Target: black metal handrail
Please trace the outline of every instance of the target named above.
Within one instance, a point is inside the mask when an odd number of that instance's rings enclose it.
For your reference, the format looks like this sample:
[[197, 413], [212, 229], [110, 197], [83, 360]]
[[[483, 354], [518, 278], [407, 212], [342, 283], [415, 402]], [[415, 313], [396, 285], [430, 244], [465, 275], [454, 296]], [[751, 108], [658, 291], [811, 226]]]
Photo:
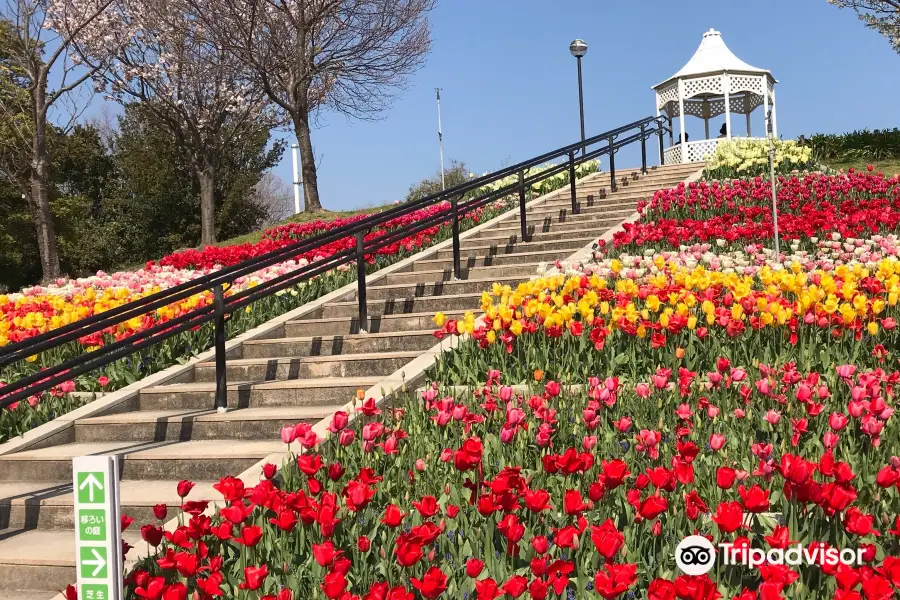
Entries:
[[[213, 292], [213, 302], [121, 339], [0, 387], [0, 409], [47, 390], [78, 375], [92, 371], [176, 335], [215, 320], [216, 376], [216, 408], [225, 408], [227, 404], [227, 381], [225, 375], [225, 320], [227, 315], [263, 298], [346, 264], [356, 262], [359, 312], [359, 332], [366, 333], [368, 326], [366, 295], [366, 257], [409, 236], [450, 221], [453, 244], [453, 269], [455, 278], [462, 279], [459, 218], [500, 198], [518, 194], [522, 239], [530, 240], [526, 211], [526, 188], [568, 170], [573, 214], [581, 211], [576, 196], [575, 170], [577, 165], [607, 154], [610, 164], [610, 189], [616, 191], [615, 154], [620, 148], [636, 142], [641, 142], [643, 173], [647, 171], [646, 140], [655, 135], [659, 137], [660, 159], [662, 165], [663, 135], [667, 130], [661, 117], [647, 117], [637, 121], [468, 181], [435, 194], [372, 214], [350, 224], [301, 240], [255, 258], [244, 261], [67, 325], [0, 348], [0, 367], [21, 361], [26, 358], [107, 329], [160, 308], [201, 293]], [[356, 244], [255, 286], [225, 297], [225, 290], [234, 280], [340, 240], [355, 237]], [[388, 230], [384, 235], [365, 239], [372, 228], [421, 209], [437, 205], [449, 201], [449, 207], [405, 227]], [[515, 182], [462, 201], [465, 196], [513, 175], [519, 176]], [[566, 158], [565, 162], [537, 173], [527, 173], [533, 168], [558, 158]], [[577, 151], [599, 144], [598, 148], [577, 156]]]

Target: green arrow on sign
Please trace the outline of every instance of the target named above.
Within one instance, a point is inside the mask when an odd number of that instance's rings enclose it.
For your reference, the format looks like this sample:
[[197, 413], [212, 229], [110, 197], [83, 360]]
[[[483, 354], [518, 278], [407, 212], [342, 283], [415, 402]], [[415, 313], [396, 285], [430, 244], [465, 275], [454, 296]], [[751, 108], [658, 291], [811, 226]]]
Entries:
[[[106, 548], [100, 547], [81, 547], [80, 561], [82, 566], [81, 572], [83, 576], [94, 578], [106, 578], [107, 555]], [[94, 567], [92, 571], [83, 567]]]
[[[79, 501], [88, 503], [103, 502], [105, 497], [104, 490], [104, 474], [101, 472], [97, 473], [91, 472], [78, 474], [80, 482], [78, 491]], [[98, 497], [95, 501], [95, 490]]]

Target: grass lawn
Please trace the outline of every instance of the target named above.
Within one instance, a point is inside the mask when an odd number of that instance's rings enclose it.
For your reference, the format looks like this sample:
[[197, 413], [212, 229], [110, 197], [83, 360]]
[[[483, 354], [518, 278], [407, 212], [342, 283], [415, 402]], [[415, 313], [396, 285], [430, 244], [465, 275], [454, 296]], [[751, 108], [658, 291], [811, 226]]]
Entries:
[[873, 164], [876, 172], [880, 171], [889, 177], [895, 174], [900, 174], [900, 158], [889, 159], [889, 160], [880, 161], [848, 160], [836, 161], [828, 163], [828, 166], [837, 170], [842, 169], [846, 172], [850, 167], [858, 170], [865, 170], [868, 164]]
[[[284, 220], [269, 226], [272, 227], [288, 223], [304, 223], [319, 220], [328, 221], [344, 217], [375, 213], [384, 210], [393, 206], [393, 204], [364, 208], [348, 211], [334, 211], [324, 210], [313, 212], [303, 212], [299, 214], [291, 216]], [[217, 242], [216, 246], [227, 246], [245, 243], [252, 243], [260, 240], [265, 228], [239, 236]]]

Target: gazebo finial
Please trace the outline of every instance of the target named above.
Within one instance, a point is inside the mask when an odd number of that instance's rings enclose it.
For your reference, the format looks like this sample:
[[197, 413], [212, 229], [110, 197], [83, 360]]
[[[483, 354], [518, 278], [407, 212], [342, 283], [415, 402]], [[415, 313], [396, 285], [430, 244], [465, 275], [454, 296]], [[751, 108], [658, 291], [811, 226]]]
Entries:
[[726, 45], [720, 32], [713, 27], [703, 33], [701, 42], [692, 57], [675, 75], [653, 87], [657, 98], [657, 115], [664, 113], [671, 124], [674, 117], [679, 117], [681, 133], [679, 142], [675, 144], [670, 130], [671, 147], [665, 151], [665, 162], [698, 162], [715, 151], [718, 141], [710, 139], [687, 141], [684, 128], [684, 114], [704, 119], [706, 135], [709, 139], [709, 118], [725, 115], [725, 138], [730, 140], [732, 136], [731, 113], [745, 114], [747, 122], [747, 137], [751, 137], [751, 123], [750, 114], [761, 105], [768, 120], [770, 101], [773, 108], [771, 115], [773, 131], [777, 137], [777, 129], [774, 106], [775, 99], [774, 86], [777, 82], [769, 71], [755, 67], [738, 58]]

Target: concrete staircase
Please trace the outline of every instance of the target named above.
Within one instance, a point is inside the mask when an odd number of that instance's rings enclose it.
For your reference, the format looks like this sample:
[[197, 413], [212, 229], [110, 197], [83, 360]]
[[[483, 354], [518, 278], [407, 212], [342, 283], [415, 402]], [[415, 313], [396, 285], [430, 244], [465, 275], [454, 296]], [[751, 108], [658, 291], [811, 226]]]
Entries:
[[539, 264], [568, 257], [635, 212], [636, 203], [658, 189], [673, 186], [698, 170], [698, 165], [677, 165], [651, 169], [645, 177], [632, 170], [618, 172], [619, 190], [601, 199], [600, 188], [610, 188], [607, 173], [586, 178], [577, 186], [582, 212], [573, 216], [567, 190], [529, 210], [528, 221], [535, 228], [531, 242], [521, 242], [517, 215], [499, 221], [461, 242], [466, 281], [453, 281], [450, 248], [413, 262], [407, 269], [378, 278], [368, 289], [369, 333], [360, 334], [355, 293], [326, 303], [305, 318], [286, 322], [276, 338], [246, 341], [228, 361], [229, 413], [217, 414], [213, 409], [215, 365], [211, 362], [195, 365], [191, 380], [145, 388], [129, 403], [118, 406], [115, 413], [75, 421], [73, 441], [0, 457], [0, 598], [50, 598], [75, 580], [74, 535], [71, 483], [72, 458], [79, 455], [114, 454], [121, 456], [121, 510], [136, 520], [124, 538], [134, 544], [139, 538], [139, 525], [153, 521], [152, 506], [164, 502], [177, 512], [176, 482], [186, 478], [198, 483], [187, 499], [219, 499], [211, 485], [227, 474], [238, 474], [284, 448], [279, 436], [282, 425], [320, 421], [355, 397], [357, 390], [370, 388], [436, 344], [432, 316], [438, 310], [454, 318], [479, 309], [481, 293], [495, 282], [514, 285], [534, 274]]

